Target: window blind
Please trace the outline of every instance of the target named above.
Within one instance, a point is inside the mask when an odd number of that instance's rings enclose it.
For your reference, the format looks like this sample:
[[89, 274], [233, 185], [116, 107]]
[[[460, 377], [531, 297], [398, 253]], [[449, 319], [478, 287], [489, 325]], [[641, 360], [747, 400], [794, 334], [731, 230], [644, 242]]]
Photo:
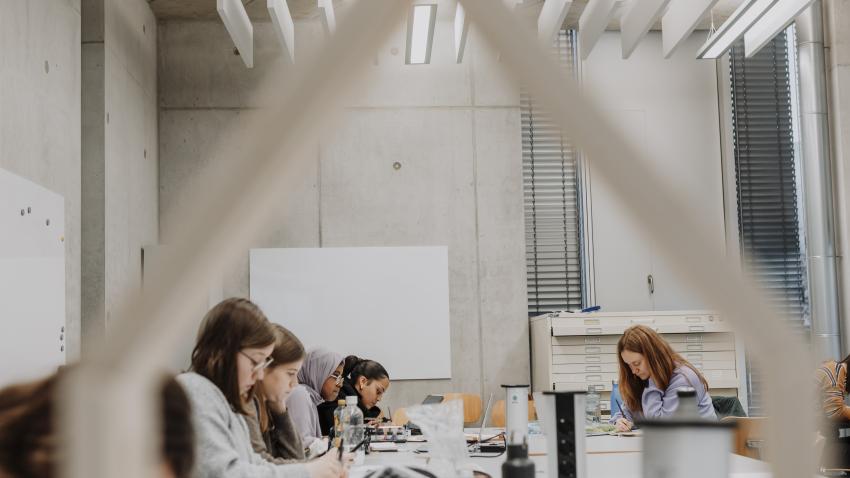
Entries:
[[[521, 111], [526, 248], [528, 301], [529, 317], [552, 311], [578, 308], [582, 307], [581, 260], [580, 253], [581, 235], [580, 226], [579, 177], [576, 148], [561, 133], [559, 129], [524, 91], [521, 95]], [[554, 51], [563, 66], [575, 75], [575, 31], [561, 30], [554, 43]]]
[[[794, 117], [796, 109], [791, 90], [797, 84], [791, 80], [797, 68], [788, 48], [795, 48], [794, 42], [789, 40], [790, 30], [779, 34], [753, 58], [745, 59], [743, 43], [734, 46], [731, 52], [731, 84], [739, 231], [744, 267], [766, 291], [768, 299], [784, 320], [800, 332], [801, 336], [808, 336], [809, 327], [805, 267], [805, 260], [801, 248], [794, 134]], [[748, 361], [749, 411], [751, 415], [762, 415], [761, 381], [756, 366]]]

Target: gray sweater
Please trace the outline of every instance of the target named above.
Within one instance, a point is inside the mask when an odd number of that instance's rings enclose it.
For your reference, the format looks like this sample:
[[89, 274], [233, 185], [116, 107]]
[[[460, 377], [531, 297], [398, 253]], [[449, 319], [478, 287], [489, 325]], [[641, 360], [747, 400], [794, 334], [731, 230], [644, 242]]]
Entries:
[[286, 464], [304, 462], [306, 458], [305, 450], [299, 435], [292, 422], [287, 411], [281, 414], [274, 413], [270, 410], [266, 410], [269, 420], [269, 429], [263, 434], [258, 416], [261, 412], [257, 399], [253, 399], [253, 414], [243, 416], [250, 431], [249, 432], [254, 451], [268, 461], [275, 464]]
[[190, 399], [196, 435], [197, 464], [194, 475], [198, 478], [310, 478], [306, 468], [303, 464], [274, 465], [268, 462], [253, 451], [248, 428], [243, 417], [232, 410], [224, 395], [217, 386], [206, 378], [193, 372], [178, 375], [177, 380], [183, 387]]

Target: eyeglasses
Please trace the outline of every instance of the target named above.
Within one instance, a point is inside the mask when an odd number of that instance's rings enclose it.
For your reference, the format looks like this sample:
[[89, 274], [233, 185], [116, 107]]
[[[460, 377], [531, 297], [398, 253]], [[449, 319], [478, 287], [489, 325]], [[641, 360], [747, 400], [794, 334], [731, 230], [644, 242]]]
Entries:
[[342, 383], [344, 378], [342, 374], [342, 373], [337, 372], [333, 372], [330, 376], [329, 378], [333, 378], [336, 384], [338, 385]]
[[250, 361], [253, 366], [252, 373], [257, 373], [265, 369], [273, 362], [273, 358], [271, 356], [267, 357], [263, 362], [259, 362], [247, 354], [242, 351], [240, 351], [241, 354], [246, 357]]

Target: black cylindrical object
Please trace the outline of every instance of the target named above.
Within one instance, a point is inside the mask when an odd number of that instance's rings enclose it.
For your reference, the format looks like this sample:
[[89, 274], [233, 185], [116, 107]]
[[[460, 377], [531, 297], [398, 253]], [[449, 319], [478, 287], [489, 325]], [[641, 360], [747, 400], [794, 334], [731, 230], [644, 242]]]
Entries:
[[502, 478], [534, 478], [535, 474], [535, 463], [528, 458], [528, 449], [526, 444], [511, 444], [507, 446], [507, 459], [502, 465]]

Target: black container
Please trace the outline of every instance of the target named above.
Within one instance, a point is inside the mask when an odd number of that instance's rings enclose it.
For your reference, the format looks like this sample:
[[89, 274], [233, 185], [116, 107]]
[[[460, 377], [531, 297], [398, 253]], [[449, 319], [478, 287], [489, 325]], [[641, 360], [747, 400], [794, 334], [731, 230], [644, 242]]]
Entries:
[[502, 465], [502, 478], [534, 478], [535, 474], [535, 463], [528, 458], [528, 449], [526, 444], [512, 444], [507, 446], [507, 459]]

